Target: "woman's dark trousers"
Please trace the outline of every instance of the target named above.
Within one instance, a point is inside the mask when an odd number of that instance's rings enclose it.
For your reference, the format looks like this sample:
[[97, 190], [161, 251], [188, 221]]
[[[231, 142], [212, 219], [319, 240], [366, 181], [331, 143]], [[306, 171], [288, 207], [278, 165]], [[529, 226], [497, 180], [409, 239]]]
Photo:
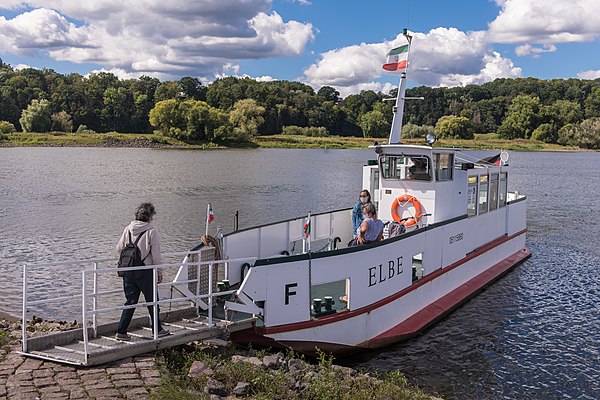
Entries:
[[[145, 270], [140, 278], [123, 277], [123, 286], [126, 299], [125, 306], [129, 305], [138, 304], [140, 293], [144, 293], [145, 302], [153, 302], [153, 275], [152, 270]], [[124, 334], [126, 333], [135, 311], [135, 308], [131, 308], [122, 310], [122, 314], [118, 325], [117, 332]], [[148, 306], [148, 310], [153, 324], [154, 324], [153, 306]], [[158, 331], [162, 330], [159, 320]], [[159, 310], [157, 314], [161, 314]]]

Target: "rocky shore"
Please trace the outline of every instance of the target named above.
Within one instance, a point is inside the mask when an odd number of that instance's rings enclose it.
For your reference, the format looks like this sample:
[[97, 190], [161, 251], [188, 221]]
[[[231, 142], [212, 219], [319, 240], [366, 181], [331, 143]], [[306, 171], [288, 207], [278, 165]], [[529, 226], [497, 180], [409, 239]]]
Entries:
[[[219, 339], [193, 343], [149, 354], [128, 358], [100, 366], [81, 368], [18, 356], [21, 331], [21, 323], [12, 319], [0, 319], [0, 399], [166, 399], [281, 399], [350, 399], [434, 399], [407, 383], [403, 375], [397, 372], [379, 375], [368, 374], [333, 364], [333, 358], [323, 354], [316, 360], [307, 360], [291, 351], [275, 353], [239, 348], [229, 342]], [[48, 332], [72, 329], [78, 327], [77, 321], [46, 321], [35, 317], [26, 330], [32, 335], [40, 335]]]

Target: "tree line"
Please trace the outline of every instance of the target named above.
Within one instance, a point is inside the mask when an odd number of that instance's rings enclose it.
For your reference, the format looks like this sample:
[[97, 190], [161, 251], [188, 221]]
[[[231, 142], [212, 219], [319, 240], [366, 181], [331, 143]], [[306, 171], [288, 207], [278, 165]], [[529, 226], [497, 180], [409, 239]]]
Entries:
[[[389, 93], [365, 91], [342, 98], [333, 87], [325, 86], [316, 91], [310, 86], [299, 82], [283, 81], [259, 82], [249, 78], [225, 77], [206, 85], [191, 76], [174, 81], [162, 81], [148, 76], [122, 80], [110, 73], [102, 72], [84, 76], [74, 73], [64, 75], [49, 69], [15, 69], [0, 60], [0, 134], [13, 131], [36, 132], [53, 131], [147, 133], [154, 131], [186, 141], [248, 141], [254, 136], [287, 133], [323, 136], [329, 135], [377, 137], [388, 137], [392, 119], [392, 102], [383, 102], [384, 98], [396, 97], [396, 88]], [[406, 101], [404, 136], [419, 137], [433, 131], [442, 137], [473, 139], [475, 133], [496, 133], [504, 139], [524, 138], [600, 149], [600, 80], [515, 78], [500, 79], [480, 85], [446, 88], [415, 87], [407, 90], [407, 96], [425, 99]]]

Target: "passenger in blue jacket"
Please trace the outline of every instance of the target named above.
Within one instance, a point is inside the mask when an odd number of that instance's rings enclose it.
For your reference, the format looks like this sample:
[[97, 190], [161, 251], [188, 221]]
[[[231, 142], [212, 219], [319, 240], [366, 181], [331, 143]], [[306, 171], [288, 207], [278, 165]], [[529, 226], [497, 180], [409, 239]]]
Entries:
[[361, 224], [363, 220], [362, 206], [366, 204], [371, 203], [371, 196], [369, 191], [365, 189], [360, 192], [359, 197], [359, 201], [354, 207], [352, 214], [353, 238], [357, 238], [357, 231]]

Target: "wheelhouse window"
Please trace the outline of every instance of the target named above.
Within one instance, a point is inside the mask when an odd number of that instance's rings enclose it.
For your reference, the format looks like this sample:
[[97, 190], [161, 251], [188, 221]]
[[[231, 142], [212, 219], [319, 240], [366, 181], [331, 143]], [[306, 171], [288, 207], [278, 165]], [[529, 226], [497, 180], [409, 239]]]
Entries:
[[454, 154], [441, 154], [437, 153], [433, 155], [435, 171], [436, 181], [450, 181], [453, 179], [454, 159]]
[[490, 176], [489, 193], [489, 207], [490, 211], [495, 210], [497, 209], [498, 205], [498, 185], [499, 175], [497, 174], [491, 174]]
[[488, 175], [483, 175], [479, 177], [479, 205], [478, 210], [480, 215], [488, 211]]
[[468, 217], [472, 217], [477, 215], [477, 190], [478, 182], [476, 176], [471, 176], [473, 177], [469, 177], [468, 183], [467, 198], [467, 211]]
[[431, 181], [432, 177], [431, 161], [429, 157], [420, 155], [386, 155], [380, 157], [380, 166], [382, 177], [385, 179], [410, 180]]

